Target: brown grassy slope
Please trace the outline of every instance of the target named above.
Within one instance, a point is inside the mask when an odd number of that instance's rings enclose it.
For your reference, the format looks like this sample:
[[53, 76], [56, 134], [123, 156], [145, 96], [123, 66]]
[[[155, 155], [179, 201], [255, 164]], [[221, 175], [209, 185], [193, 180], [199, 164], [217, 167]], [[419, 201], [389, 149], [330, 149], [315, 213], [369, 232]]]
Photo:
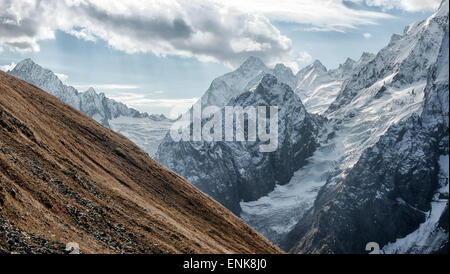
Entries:
[[84, 253], [277, 253], [281, 251], [225, 208], [202, 193], [180, 176], [160, 165], [125, 137], [109, 130], [90, 118], [36, 87], [0, 71], [0, 252], [61, 252], [67, 242], [77, 242]]

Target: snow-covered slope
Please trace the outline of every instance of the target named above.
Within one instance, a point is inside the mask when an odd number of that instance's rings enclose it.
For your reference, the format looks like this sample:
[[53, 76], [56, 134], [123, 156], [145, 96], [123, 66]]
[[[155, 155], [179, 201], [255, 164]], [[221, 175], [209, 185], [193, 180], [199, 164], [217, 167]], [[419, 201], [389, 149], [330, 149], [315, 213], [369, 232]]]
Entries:
[[[236, 151], [236, 155], [252, 152], [249, 148], [240, 146], [230, 149], [234, 144], [230, 143], [218, 153], [205, 149], [205, 144], [196, 147], [190, 143], [176, 148], [177, 154], [171, 155], [169, 146], [164, 147], [161, 161], [182, 174], [212, 196], [236, 211], [236, 206], [230, 204], [209, 188], [234, 189], [232, 201], [240, 199], [241, 218], [274, 242], [286, 248], [296, 247], [292, 251], [325, 251], [307, 241], [327, 241], [327, 222], [323, 222], [325, 232], [317, 231], [313, 221], [324, 205], [331, 203], [342, 187], [343, 180], [353, 171], [355, 183], [363, 179], [354, 167], [364, 152], [379, 143], [381, 137], [387, 134], [389, 127], [398, 134], [393, 128], [402, 123], [409, 123], [409, 128], [415, 128], [415, 120], [422, 113], [425, 91], [429, 84], [429, 73], [436, 63], [449, 21], [442, 9], [424, 22], [416, 23], [405, 29], [404, 35], [393, 35], [391, 42], [376, 55], [364, 53], [358, 61], [348, 60], [336, 69], [328, 70], [318, 61], [303, 69], [293, 79], [287, 72], [277, 77], [290, 85], [305, 103], [307, 112], [323, 114], [327, 120], [321, 120], [320, 126], [315, 135], [315, 142], [320, 145], [302, 165], [295, 165], [298, 169], [288, 173], [288, 184], [280, 184], [277, 178], [262, 178], [259, 174], [252, 173], [250, 168], [241, 162], [254, 162], [252, 157], [242, 157], [237, 161], [225, 151]], [[205, 104], [225, 105], [229, 99], [234, 104], [243, 104], [238, 100], [233, 100], [258, 81], [268, 69], [257, 58], [250, 58], [238, 70], [216, 79], [202, 99]], [[243, 190], [234, 184], [233, 174], [265, 182], [259, 187], [251, 183], [246, 191], [257, 191], [275, 186], [274, 190], [257, 199], [241, 199]], [[333, 252], [356, 251], [351, 244], [357, 242], [357, 237], [353, 242], [343, 236], [329, 232], [337, 236], [329, 241], [348, 241], [348, 251], [335, 246]], [[420, 214], [415, 216], [409, 227], [393, 230], [392, 235], [399, 236], [418, 225], [421, 219]], [[428, 205], [432, 195], [424, 192], [421, 198], [423, 205]], [[370, 195], [370, 187], [367, 191], [355, 192], [354, 197], [364, 199], [363, 194]], [[406, 145], [421, 144], [423, 140], [404, 140]], [[217, 167], [228, 159], [232, 159], [227, 168]], [[431, 158], [423, 158], [428, 168], [432, 166]], [[401, 220], [403, 212], [391, 215]], [[244, 167], [237, 173], [233, 171], [236, 166]], [[369, 175], [379, 184], [377, 175]], [[430, 183], [428, 191], [436, 191]], [[310, 245], [298, 244], [301, 239]], [[315, 232], [314, 237], [308, 237], [311, 231]], [[391, 219], [382, 219], [386, 225]], [[216, 174], [216, 169], [220, 169], [221, 175]], [[342, 212], [342, 220], [348, 215]], [[358, 205], [357, 201], [351, 200], [354, 205]], [[290, 163], [291, 158], [283, 160]], [[363, 247], [359, 252], [366, 252]], [[411, 154], [412, 159], [418, 155]], [[330, 227], [342, 225], [337, 223]], [[378, 230], [382, 235], [384, 230]]]
[[152, 157], [154, 157], [160, 144], [166, 135], [173, 122], [173, 121], [163, 117], [159, 120], [155, 114], [155, 116], [139, 118], [123, 116], [120, 116], [109, 121], [110, 128], [114, 131], [122, 134], [131, 140], [135, 143]]
[[[318, 139], [320, 146], [308, 160], [307, 164], [295, 172], [289, 183], [285, 185], [277, 185], [274, 191], [255, 201], [241, 202], [242, 213], [240, 217], [276, 244], [281, 244], [282, 240], [302, 217], [306, 210], [312, 206], [319, 191], [335, 168], [341, 164], [341, 157], [347, 152], [343, 143], [347, 141], [346, 131], [334, 131], [337, 127], [334, 121], [327, 121], [322, 125]], [[318, 61], [297, 72], [298, 85], [295, 91], [302, 99], [308, 112], [321, 113], [335, 100], [343, 82], [351, 76], [353, 72], [373, 59], [374, 55], [365, 52], [357, 62], [347, 58], [345, 63], [332, 70], [328, 70]]]
[[406, 236], [399, 238], [383, 247], [384, 253], [420, 253], [443, 252], [448, 251], [448, 225], [449, 221], [448, 212], [449, 184], [449, 153], [448, 149], [449, 141], [448, 130], [449, 120], [449, 96], [448, 92], [449, 86], [449, 38], [447, 29], [447, 33], [442, 44], [440, 55], [437, 63], [429, 75], [427, 87], [425, 91], [426, 95], [425, 107], [422, 116], [422, 126], [436, 147], [434, 163], [438, 162], [438, 172], [437, 179], [439, 184], [432, 197], [429, 209], [426, 213], [425, 220], [418, 228]]
[[364, 53], [358, 61], [355, 61], [349, 58], [337, 68], [332, 70], [328, 70], [317, 60], [308, 66], [299, 71], [296, 76], [297, 80], [295, 87], [295, 92], [299, 95], [308, 111], [312, 113], [323, 114], [335, 99], [343, 84], [352, 74], [355, 70], [368, 63], [375, 56], [369, 53]]
[[448, 180], [445, 167], [448, 151], [448, 1], [444, 1], [439, 10], [427, 20], [413, 24], [407, 28], [402, 36], [394, 35], [389, 45], [380, 51], [374, 59], [354, 74], [344, 85], [336, 100], [326, 112], [337, 136], [342, 135], [344, 139], [336, 139], [345, 150], [337, 166], [326, 180], [326, 184], [321, 188], [312, 208], [307, 211], [283, 243], [285, 248], [292, 248], [292, 252], [318, 252], [363, 253], [368, 242], [377, 242], [387, 254], [392, 252], [409, 253], [448, 252]]
[[257, 200], [248, 202], [242, 201], [240, 205], [242, 209], [241, 218], [274, 243], [280, 245], [285, 237], [295, 226], [302, 218], [307, 209], [311, 208], [320, 189], [324, 184], [326, 179], [338, 162], [339, 157], [344, 151], [344, 147], [336, 145], [334, 138], [329, 134], [331, 130], [327, 122], [321, 124], [317, 140], [319, 145], [314, 152], [312, 156], [307, 159], [307, 164], [295, 171], [288, 184], [282, 185], [276, 185], [275, 189], [267, 195], [262, 197]]
[[192, 142], [174, 142], [168, 134], [158, 149], [157, 160], [167, 167], [177, 172], [186, 178], [201, 190], [210, 195], [238, 215], [240, 211], [239, 202], [255, 200], [273, 190], [276, 184], [286, 184], [290, 179], [294, 171], [305, 164], [307, 159], [316, 148], [316, 137], [318, 133], [318, 126], [323, 120], [307, 113], [299, 98], [288, 85], [279, 82], [275, 76], [266, 73], [254, 87], [228, 102], [227, 106], [240, 106], [244, 108], [248, 106], [278, 106], [278, 149], [274, 152], [260, 152], [259, 145], [263, 142], [258, 139], [254, 142]]
[[[429, 71], [435, 64], [448, 26], [448, 8], [446, 16], [440, 11], [424, 21], [413, 24], [405, 29], [403, 36], [395, 35], [389, 44], [384, 48], [367, 64], [356, 70], [346, 82], [336, 99], [325, 113], [327, 118], [332, 121], [336, 134], [345, 136], [341, 143], [346, 149], [340, 168], [343, 173], [354, 165], [363, 151], [376, 143], [389, 127], [415, 114], [420, 114], [423, 106], [424, 92], [427, 82]], [[340, 176], [335, 176], [338, 181]]]
[[354, 61], [349, 58], [346, 62], [335, 69], [329, 70], [317, 60], [294, 75], [291, 69], [282, 64], [277, 64], [273, 69], [269, 68], [257, 57], [249, 57], [238, 69], [217, 78], [212, 82], [209, 88], [201, 98], [202, 105], [214, 105], [219, 107], [223, 107], [231, 100], [258, 83], [265, 74], [272, 74], [280, 81], [290, 86], [301, 99], [309, 112], [319, 114], [325, 111], [328, 107], [335, 99], [344, 81], [349, 78], [356, 69], [368, 63], [375, 56], [369, 53], [364, 53], [358, 61]]
[[86, 92], [81, 92], [70, 86], [64, 85], [58, 77], [50, 70], [43, 68], [29, 59], [25, 59], [17, 64], [12, 71], [7, 72], [10, 74], [28, 82], [48, 92], [66, 103], [90, 116], [100, 123], [110, 128], [115, 131], [123, 134], [129, 138], [148, 153], [153, 156], [159, 144], [173, 121], [161, 115], [151, 115], [140, 112], [121, 103], [106, 97], [104, 93], [98, 93], [91, 87]]

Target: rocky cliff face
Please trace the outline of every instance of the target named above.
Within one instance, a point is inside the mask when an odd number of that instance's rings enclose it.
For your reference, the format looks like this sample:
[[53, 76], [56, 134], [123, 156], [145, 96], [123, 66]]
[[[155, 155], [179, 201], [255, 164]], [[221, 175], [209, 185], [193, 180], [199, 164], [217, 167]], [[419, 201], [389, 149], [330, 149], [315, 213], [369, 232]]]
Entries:
[[278, 106], [278, 149], [274, 152], [261, 152], [259, 145], [263, 143], [259, 139], [255, 142], [174, 142], [168, 135], [158, 148], [157, 161], [181, 174], [206, 193], [210, 195], [237, 214], [241, 213], [239, 202], [255, 200], [273, 190], [275, 184], [284, 184], [288, 182], [294, 171], [305, 164], [305, 160], [310, 156], [317, 146], [316, 138], [319, 125], [323, 120], [307, 113], [300, 100], [288, 85], [279, 82], [275, 76], [266, 74], [255, 87], [231, 100], [227, 105], [232, 106], [239, 106], [245, 108], [249, 106]]
[[[404, 36], [394, 36], [390, 44], [378, 54], [376, 58], [358, 73], [359, 77], [349, 81], [327, 113], [332, 113], [346, 104], [350, 104], [368, 88], [360, 85], [369, 85], [376, 82], [373, 78], [389, 76], [383, 80], [383, 85], [391, 88], [418, 82], [425, 78], [421, 108], [399, 122], [392, 124], [373, 146], [368, 147], [347, 174], [341, 177], [329, 177], [325, 186], [321, 189], [313, 207], [291, 232], [284, 243], [292, 252], [321, 253], [364, 253], [366, 244], [370, 242], [377, 242], [385, 253], [419, 253], [448, 252], [448, 95], [448, 1], [444, 1], [438, 12], [425, 21], [414, 24], [406, 29]], [[406, 43], [410, 43], [411, 48], [400, 50]], [[363, 73], [370, 77], [365, 80]], [[377, 92], [385, 92], [388, 87]], [[387, 59], [387, 54], [394, 55]]]

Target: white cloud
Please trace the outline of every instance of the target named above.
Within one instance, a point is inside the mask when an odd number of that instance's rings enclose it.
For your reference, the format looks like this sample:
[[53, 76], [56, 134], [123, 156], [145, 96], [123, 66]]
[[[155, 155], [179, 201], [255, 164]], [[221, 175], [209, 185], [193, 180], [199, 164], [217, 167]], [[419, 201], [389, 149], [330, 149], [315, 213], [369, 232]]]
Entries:
[[54, 39], [54, 30], [61, 30], [81, 39], [93, 41], [100, 39], [105, 40], [111, 47], [128, 53], [151, 52], [159, 56], [172, 55], [184, 57], [193, 57], [203, 61], [221, 62], [233, 67], [237, 66], [246, 58], [251, 55], [259, 57], [267, 63], [294, 61], [295, 56], [292, 52], [291, 40], [274, 27], [268, 19], [306, 24], [312, 29], [341, 31], [367, 24], [376, 24], [377, 20], [392, 17], [384, 13], [350, 9], [339, 0], [279, 0], [275, 2], [267, 0], [243, 1], [239, 0], [194, 0], [190, 1], [176, 0], [123, 1], [119, 0], [67, 0], [63, 1], [45, 0], [1, 0], [0, 5], [0, 47], [4, 46], [21, 51], [39, 51], [39, 41], [45, 39]]
[[21, 51], [39, 51], [39, 40], [54, 38], [54, 30], [61, 30], [84, 40], [105, 40], [111, 47], [128, 53], [151, 52], [159, 56], [174, 55], [184, 57], [193, 57], [203, 61], [221, 62], [231, 66], [237, 66], [250, 55], [257, 56], [269, 63], [289, 55], [291, 51], [291, 40], [279, 32], [265, 16], [257, 13], [251, 14], [226, 6], [214, 0], [195, 0], [191, 1], [175, 0], [126, 1], [116, 0], [67, 0], [63, 1], [45, 0], [1, 0], [0, 5], [0, 46], [5, 46]]
[[395, 9], [406, 10], [404, 11], [412, 12], [425, 11], [434, 10], [438, 7], [442, 0], [386, 0], [365, 0], [365, 3], [369, 6], [375, 6], [380, 7], [386, 10]]
[[97, 40], [95, 36], [90, 33], [89, 32], [87, 29], [75, 30], [77, 29], [70, 29], [65, 31], [67, 32], [67, 33], [76, 37], [80, 39], [82, 39], [88, 41], [95, 41]]
[[249, 13], [261, 13], [273, 20], [311, 25], [310, 30], [326, 30], [343, 31], [349, 28], [355, 29], [360, 25], [367, 25], [376, 24], [379, 19], [393, 18], [392, 16], [384, 13], [378, 12], [352, 9], [343, 4], [343, 0], [278, 0], [275, 2], [272, 0], [254, 0], [250, 1], [234, 0], [226, 0], [225, 4]]
[[[13, 69], [16, 65], [16, 63], [12, 62], [11, 64], [7, 65], [2, 65], [0, 66], [0, 70], [7, 72], [8, 71]], [[0, 51], [1, 53], [1, 49]]]
[[372, 36], [372, 34], [370, 33], [363, 33], [363, 37], [366, 39], [370, 39]]
[[[280, 32], [269, 20], [302, 24], [305, 29], [313, 31], [344, 31], [357, 28], [361, 25], [377, 24], [379, 20], [393, 18], [390, 14], [360, 9], [356, 10], [348, 7], [340, 0], [256, 0], [249, 1], [235, 0], [220, 1], [216, 0], [159, 0], [137, 1], [107, 0], [0, 0], [0, 49], [6, 47], [20, 51], [39, 51], [39, 41], [46, 39], [54, 39], [56, 30], [61, 30], [78, 38], [91, 41], [101, 39], [107, 42], [111, 47], [128, 53], [151, 52], [159, 56], [174, 55], [184, 57], [193, 57], [203, 61], [221, 62], [234, 68], [250, 55], [259, 57], [268, 64], [279, 62], [293, 62], [296, 58], [292, 51], [291, 40]], [[396, 8], [408, 11], [429, 10], [437, 7], [440, 0], [347, 0], [388, 9]]]
[[337, 27], [327, 26], [322, 26], [318, 27], [310, 27], [302, 28], [300, 29], [306, 31], [319, 32], [336, 32], [345, 33], [345, 30], [341, 28]]
[[298, 53], [297, 62], [298, 63], [300, 67], [304, 67], [312, 63], [313, 62], [313, 58], [308, 52], [304, 51]]
[[68, 80], [68, 75], [61, 73], [54, 73], [62, 82], [66, 82], [67, 78]]
[[96, 90], [102, 91], [103, 90], [130, 90], [137, 89], [140, 87], [136, 85], [132, 85], [112, 84], [73, 84], [72, 86], [81, 91], [89, 89], [91, 87], [92, 87]]
[[130, 93], [108, 94], [109, 97], [117, 101], [124, 103], [128, 106], [136, 109], [150, 113], [156, 113], [162, 110], [171, 118], [177, 118], [181, 114], [185, 113], [199, 98], [195, 97], [195, 98], [178, 99], [168, 98], [151, 98], [151, 95], [157, 92], [151, 92], [147, 94], [135, 93]]

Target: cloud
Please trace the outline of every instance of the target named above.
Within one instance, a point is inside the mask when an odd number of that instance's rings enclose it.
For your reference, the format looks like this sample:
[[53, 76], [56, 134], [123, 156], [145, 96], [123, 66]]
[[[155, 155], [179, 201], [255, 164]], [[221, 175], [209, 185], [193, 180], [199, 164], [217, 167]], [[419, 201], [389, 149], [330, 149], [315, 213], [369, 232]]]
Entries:
[[298, 53], [297, 62], [298, 63], [300, 67], [304, 67], [312, 63], [313, 62], [313, 58], [308, 52], [304, 51]]
[[62, 82], [66, 82], [67, 78], [68, 80], [68, 75], [61, 73], [54, 73]]
[[275, 4], [273, 0], [254, 0], [250, 1], [234, 0], [226, 0], [225, 4], [249, 13], [261, 13], [275, 21], [289, 22], [310, 25], [310, 30], [329, 31], [343, 31], [346, 29], [354, 29], [361, 25], [372, 25], [377, 23], [377, 20], [391, 18], [393, 17], [386, 13], [363, 10], [357, 10], [347, 7], [342, 0], [277, 0]]
[[427, 1], [421, 0], [365, 0], [365, 3], [369, 6], [373, 6], [380, 7], [385, 10], [398, 9], [410, 12], [427, 11], [434, 10], [439, 7], [442, 0], [425, 0]]
[[372, 34], [370, 33], [363, 33], [363, 37], [366, 39], [370, 39], [372, 36]]
[[137, 89], [140, 87], [136, 85], [132, 85], [112, 84], [73, 84], [72, 86], [78, 89], [79, 90], [86, 90], [92, 87], [96, 90], [102, 91], [103, 90], [130, 90]]
[[128, 106], [139, 110], [144, 111], [151, 113], [156, 113], [162, 110], [171, 118], [177, 118], [181, 114], [185, 113], [199, 98], [195, 97], [195, 98], [178, 99], [168, 98], [151, 98], [152, 94], [156, 93], [158, 92], [151, 92], [147, 94], [135, 93], [130, 93], [107, 94], [109, 97], [117, 101], [123, 102]]
[[0, 70], [7, 72], [8, 71], [12, 70], [16, 65], [16, 63], [12, 62], [11, 64], [7, 65], [2, 65], [0, 66]]
[[55, 16], [49, 16], [45, 3], [41, 5], [37, 1], [31, 0], [23, 0], [19, 1], [13, 0], [2, 0], [0, 3], [0, 46], [5, 46], [22, 52], [27, 51], [39, 51], [39, 46], [37, 41], [41, 40], [54, 38], [54, 29], [52, 25], [46, 17], [50, 18]]
[[327, 26], [323, 26], [319, 27], [311, 27], [301, 28], [300, 30], [304, 31], [319, 32], [336, 32], [345, 33], [345, 30], [341, 28], [337, 27]]
[[[39, 41], [46, 39], [55, 39], [54, 30], [61, 30], [78, 38], [90, 41], [105, 40], [112, 48], [129, 53], [145, 53], [150, 52], [158, 56], [172, 55], [189, 58], [193, 57], [203, 61], [220, 62], [235, 68], [250, 55], [259, 57], [269, 65], [279, 62], [292, 62], [296, 57], [292, 50], [292, 41], [278, 30], [270, 21], [281, 21], [303, 24], [313, 30], [342, 31], [356, 28], [361, 25], [375, 24], [379, 20], [393, 17], [387, 13], [352, 9], [339, 0], [279, 0], [275, 2], [268, 0], [255, 0], [251, 1], [231, 0], [224, 1], [214, 0], [159, 0], [137, 1], [105, 0], [1, 0], [0, 5], [0, 48], [5, 47], [19, 51], [39, 51]], [[414, 0], [397, 0], [401, 1], [416, 1]], [[369, 0], [374, 2], [382, 0]]]
[[258, 57], [269, 63], [288, 58], [292, 51], [291, 40], [279, 32], [266, 17], [260, 14], [249, 14], [234, 8], [226, 6], [214, 0], [203, 1], [161, 0], [138, 1], [102, 0], [67, 0], [63, 1], [43, 0], [1, 0], [0, 5], [0, 45], [20, 51], [39, 51], [39, 40], [54, 38], [54, 30], [61, 30], [81, 39], [93, 41], [100, 39], [104, 40], [113, 48], [129, 53], [150, 52], [158, 56], [174, 55], [188, 58], [193, 57], [203, 61], [220, 62], [233, 67], [238, 65], [251, 54]]

